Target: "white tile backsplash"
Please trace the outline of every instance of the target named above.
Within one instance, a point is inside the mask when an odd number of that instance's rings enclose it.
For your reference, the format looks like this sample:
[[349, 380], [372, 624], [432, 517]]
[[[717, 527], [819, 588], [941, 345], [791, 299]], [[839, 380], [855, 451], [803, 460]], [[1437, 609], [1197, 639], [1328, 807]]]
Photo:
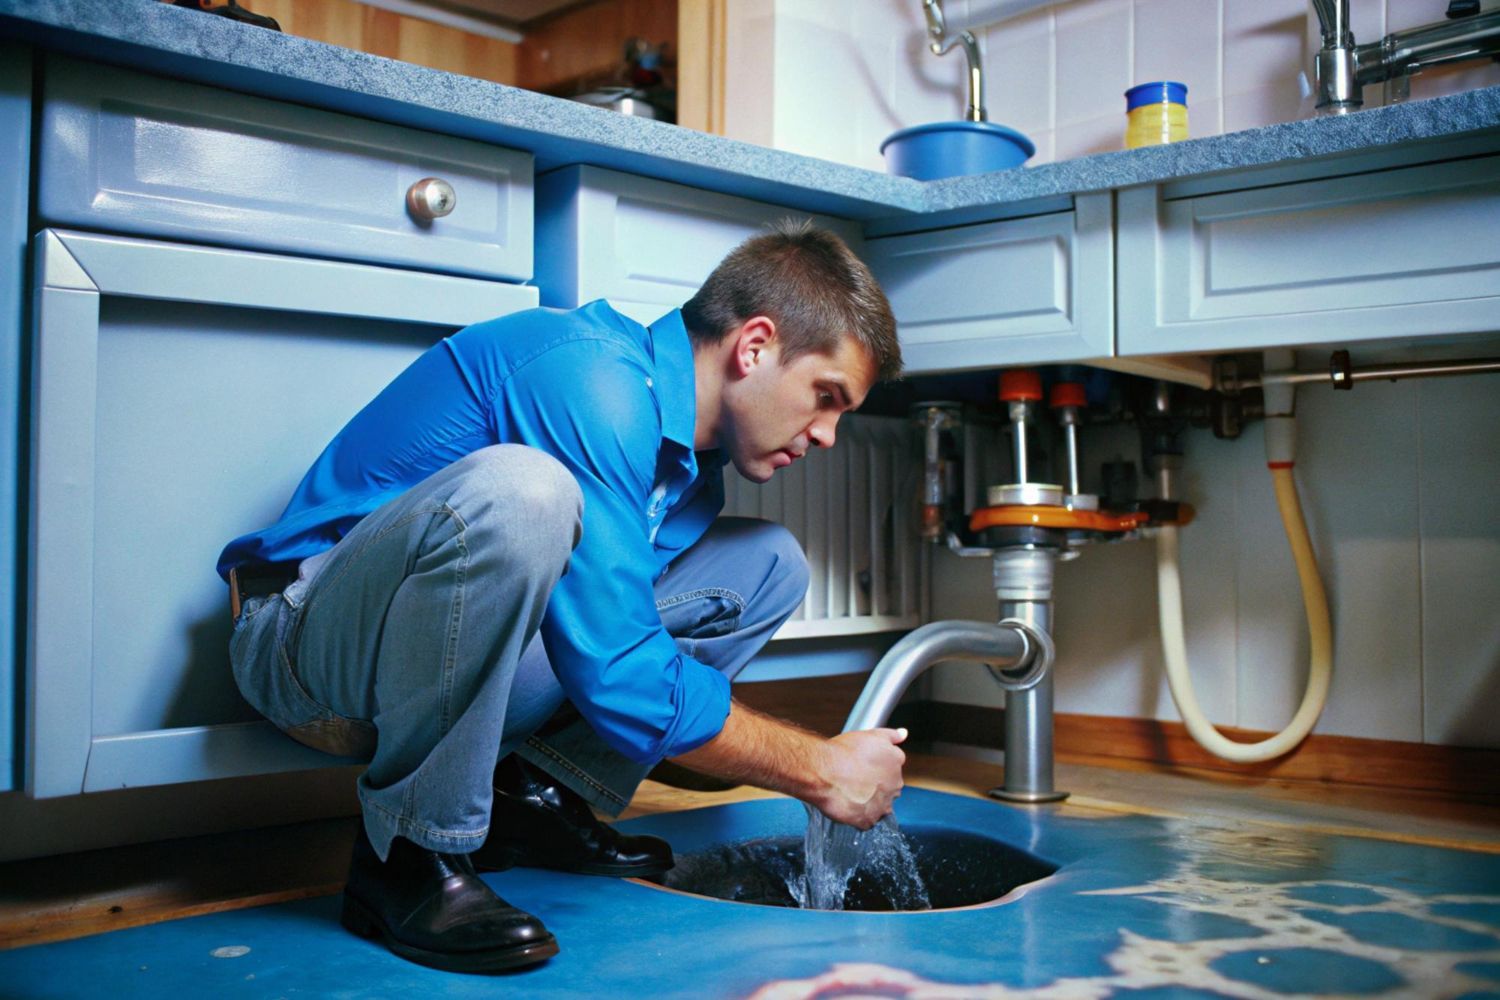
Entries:
[[1189, 111], [1220, 97], [1222, 71], [1220, 50], [1222, 3], [1233, 0], [1134, 0], [1134, 61], [1131, 84], [1173, 79], [1187, 85]]
[[724, 120], [725, 134], [747, 142], [769, 146], [775, 146], [774, 124], [778, 114], [786, 111], [775, 106], [774, 83], [776, 60], [766, 57], [776, 49], [774, 0], [737, 0], [727, 6], [726, 23], [725, 83], [726, 96]]
[[1225, 132], [1233, 132], [1296, 119], [1312, 112], [1312, 100], [1303, 98], [1294, 79], [1284, 79], [1271, 86], [1228, 94], [1223, 99], [1223, 127]]
[[1028, 165], [1033, 165], [1052, 162], [1058, 158], [1055, 151], [1055, 133], [1050, 130], [1041, 132], [1027, 132], [1028, 137], [1033, 141], [1036, 148], [1036, 152], [1033, 159], [1028, 161]]
[[986, 76], [986, 99], [990, 120], [1021, 131], [1038, 143], [1037, 163], [1051, 159], [1050, 147], [1046, 159], [1042, 157], [1039, 135], [1051, 132], [1055, 124], [1054, 48], [1053, 15], [1051, 9], [1044, 7], [985, 31], [983, 40]]
[[1086, 121], [1059, 126], [1055, 133], [1055, 159], [1063, 160], [1106, 152], [1118, 151], [1123, 148], [1123, 137], [1126, 123], [1123, 116], [1110, 115]]
[[[1297, 476], [1332, 610], [1335, 651], [1333, 688], [1316, 732], [1358, 736], [1373, 729], [1387, 739], [1421, 741], [1421, 714], [1412, 710], [1421, 701], [1421, 648], [1418, 489], [1418, 382], [1361, 384], [1359, 398], [1315, 384], [1297, 392], [1299, 430]], [[1257, 729], [1281, 728], [1290, 717], [1282, 700], [1247, 703], [1246, 722]], [[1283, 627], [1307, 632], [1298, 589], [1293, 582]], [[1246, 678], [1275, 670], [1274, 664], [1242, 658]], [[1260, 543], [1286, 551], [1284, 535], [1279, 526]], [[1326, 362], [1326, 355], [1308, 354], [1298, 366], [1313, 369]], [[1263, 466], [1256, 471], [1262, 482], [1270, 479]]]
[[[1239, 718], [1237, 638], [1240, 618], [1236, 575], [1234, 571], [1240, 500], [1235, 488], [1240, 444], [1200, 433], [1184, 436], [1184, 467], [1180, 474], [1182, 496], [1194, 505], [1197, 516], [1179, 532], [1179, 570], [1182, 578], [1186, 646], [1195, 695], [1209, 719], [1219, 724], [1235, 724]], [[1159, 678], [1155, 718], [1180, 719], [1163, 675]], [[1155, 607], [1155, 545], [1149, 541], [1142, 543], [1151, 563], [1140, 588], [1152, 596]], [[1150, 641], [1159, 645], [1159, 616], [1152, 621]]]
[[[1444, 19], [1448, 0], [1390, 0], [1385, 5], [1386, 31], [1399, 31]], [[1371, 36], [1360, 34], [1362, 26], [1357, 23], [1354, 26], [1356, 33], [1356, 41], [1363, 42], [1373, 40]]]
[[1415, 474], [1420, 486], [1421, 522], [1423, 726], [1428, 742], [1500, 748], [1500, 572], [1500, 507], [1493, 498], [1500, 481], [1500, 389], [1494, 376], [1466, 376], [1421, 382], [1418, 388], [1420, 403], [1420, 462]]
[[[1387, 0], [1350, 0], [1350, 26], [1357, 42], [1362, 43], [1376, 41], [1387, 33]], [[1433, 0], [1430, 6], [1421, 0], [1416, 3], [1411, 0], [1390, 0], [1393, 7], [1408, 8], [1413, 6], [1426, 7], [1433, 13], [1425, 20], [1441, 20], [1446, 9], [1446, 0]], [[1316, 31], [1317, 20], [1315, 15], [1310, 15], [1308, 20], [1312, 26], [1312, 30]]]
[[[960, 46], [938, 57], [929, 51], [918, 4], [909, 7], [911, 14], [909, 28], [899, 35], [893, 68], [897, 82], [893, 97], [900, 127], [936, 121], [950, 121], [962, 118], [966, 100], [967, 73], [965, 58]], [[847, 107], [849, 99], [846, 89], [821, 95], [823, 100], [830, 102], [842, 112]]]
[[1222, 50], [1223, 68], [1222, 91], [1225, 96], [1269, 88], [1288, 87], [1295, 94], [1297, 74], [1308, 67], [1305, 42], [1310, 14], [1308, 0], [1224, 0]]
[[[778, 113], [774, 121], [775, 147], [826, 159], [837, 159], [858, 147], [858, 122], [855, 115], [826, 113], [810, 116], [780, 114], [779, 110], [794, 101], [830, 102], [853, 81], [876, 81], [869, 71], [869, 55], [860, 49], [851, 30], [834, 31], [827, 24], [838, 5], [798, 7], [799, 15], [777, 14], [776, 29], [778, 55], [774, 83]], [[861, 148], [862, 165], [881, 169], [877, 153]], [[800, 12], [814, 8], [822, 12], [817, 19], [801, 17]], [[864, 88], [867, 93], [874, 89], [868, 82]]]
[[[1490, 62], [1475, 62], [1432, 68], [1411, 78], [1410, 85], [1410, 99], [1415, 100], [1431, 98], [1478, 88], [1500, 85], [1500, 63]], [[1366, 89], [1378, 91], [1379, 87]]]
[[1056, 87], [1056, 124], [1060, 129], [1111, 114], [1124, 122], [1124, 92], [1131, 84], [1131, 36], [1133, 20], [1130, 0], [1076, 0], [1056, 7], [1055, 14]]
[[[1310, 117], [1314, 104], [1299, 94], [1298, 73], [1307, 72], [1320, 38], [1309, 0], [1062, 0], [977, 30], [986, 63], [986, 98], [991, 120], [1023, 131], [1039, 145], [1033, 164], [1123, 148], [1126, 89], [1139, 82], [1174, 78], [1187, 84], [1191, 136], [1206, 136]], [[965, 107], [965, 58], [959, 48], [940, 56], [928, 51], [920, 0], [729, 0], [726, 133], [733, 138], [882, 170], [881, 139], [904, 126], [959, 118]], [[1350, 18], [1357, 42], [1374, 42], [1387, 32], [1444, 18], [1446, 0], [1350, 0]], [[1412, 79], [1412, 100], [1500, 84], [1500, 64], [1490, 61], [1430, 70]], [[990, 9], [983, 0], [946, 0], [951, 20], [963, 23], [972, 10]], [[1365, 106], [1385, 104], [1385, 87], [1365, 86]]]
[[[1122, 148], [1125, 119], [1123, 91], [1137, 83], [1167, 78], [1187, 83], [1191, 136], [1200, 137], [1310, 117], [1313, 103], [1301, 97], [1298, 82], [1320, 40], [1308, 0], [1058, 0], [1023, 15], [976, 30], [986, 62], [986, 100], [992, 120], [1023, 131], [1039, 145], [1033, 164]], [[730, 137], [875, 169], [883, 169], [878, 143], [899, 127], [960, 118], [965, 106], [966, 64], [959, 48], [939, 58], [928, 51], [920, 0], [730, 0], [726, 132]], [[1385, 33], [1442, 19], [1446, 0], [1351, 0], [1351, 23], [1357, 42], [1374, 42]], [[1485, 62], [1430, 70], [1411, 79], [1411, 100], [1500, 84], [1500, 64]], [[951, 22], [966, 23], [970, 13], [993, 9], [982, 0], [945, 0]], [[1366, 107], [1384, 104], [1383, 86], [1365, 87]]]

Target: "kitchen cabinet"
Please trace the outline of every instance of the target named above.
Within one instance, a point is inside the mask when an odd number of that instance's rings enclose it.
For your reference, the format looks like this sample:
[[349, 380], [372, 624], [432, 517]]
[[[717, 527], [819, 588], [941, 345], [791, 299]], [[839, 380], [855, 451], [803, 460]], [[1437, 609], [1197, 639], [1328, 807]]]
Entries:
[[618, 310], [642, 323], [649, 323], [691, 298], [723, 256], [745, 239], [765, 230], [767, 225], [783, 218], [807, 218], [838, 233], [859, 253], [859, 227], [844, 221], [590, 166], [570, 166], [538, 177], [536, 217], [537, 236], [536, 279], [544, 305], [569, 309], [603, 297]]
[[[53, 56], [47, 61], [40, 132], [38, 210], [43, 223], [515, 281], [530, 279], [532, 272], [532, 164], [531, 155], [480, 143]], [[407, 191], [427, 177], [447, 182], [454, 200], [449, 214], [428, 220], [407, 207]]]
[[864, 255], [887, 293], [899, 324], [906, 369], [913, 374], [1110, 356], [1113, 352], [1113, 238], [1110, 194], [1079, 194], [1070, 210], [866, 240]]
[[309, 463], [346, 420], [426, 347], [458, 327], [537, 304], [534, 288], [446, 275], [48, 228], [36, 237], [27, 609], [26, 790], [36, 797], [325, 766], [336, 760], [303, 747], [262, 721], [239, 697], [226, 662], [230, 623], [226, 588], [214, 570], [219, 551], [229, 539], [274, 521]]
[[1118, 345], [1120, 355], [1236, 350], [1303, 344], [1334, 344], [1495, 331], [1500, 313], [1500, 245], [1494, 224], [1500, 217], [1500, 155], [1489, 152], [1418, 164], [1388, 163], [1335, 176], [1295, 179], [1284, 171], [1221, 177], [1205, 181], [1131, 188], [1119, 191]]
[[[13, 43], [0, 41], [0, 358], [0, 434], [0, 568], [13, 581], [18, 568], [18, 531], [21, 526], [19, 453], [23, 351], [24, 336], [26, 225], [31, 133], [31, 50]], [[0, 793], [17, 787], [16, 762], [15, 701], [17, 660], [14, 589], [8, 598], [0, 600]]]
[[[8, 464], [6, 509], [23, 513], [30, 533], [19, 561], [13, 518], [0, 533], [0, 555], [22, 568], [25, 599], [25, 731], [0, 741], [25, 747], [25, 787], [37, 796], [319, 767], [331, 761], [277, 734], [237, 697], [225, 660], [230, 621], [213, 562], [225, 540], [273, 520], [318, 448], [413, 356], [456, 327], [538, 303], [569, 308], [602, 296], [644, 322], [687, 300], [727, 250], [793, 210], [584, 164], [554, 168], [533, 183], [529, 153], [57, 57], [45, 64], [38, 149], [30, 150], [33, 71], [24, 48], [0, 50], [0, 197], [7, 199], [0, 259], [0, 347], [34, 368], [29, 398], [18, 375], [0, 388], [0, 448], [15, 447], [20, 406], [29, 405], [29, 445]], [[845, 236], [884, 282], [899, 320], [909, 371], [932, 372], [1235, 347], [1495, 329], [1497, 154], [1492, 147], [1423, 164], [1394, 161], [1340, 175], [1341, 163], [1320, 162], [1321, 175], [1237, 174], [1060, 198], [946, 229], [913, 214], [872, 227], [812, 216]], [[814, 587], [781, 639], [865, 641], [919, 624], [926, 579], [904, 519], [913, 467], [904, 420], [851, 420], [841, 447], [764, 487], [733, 486], [730, 511], [785, 520], [814, 556]], [[422, 225], [406, 211], [405, 191], [427, 175], [448, 178], [459, 195], [454, 214]], [[28, 326], [21, 287], [31, 161], [37, 163], [34, 305]], [[14, 651], [0, 648], [0, 707], [16, 688]]]

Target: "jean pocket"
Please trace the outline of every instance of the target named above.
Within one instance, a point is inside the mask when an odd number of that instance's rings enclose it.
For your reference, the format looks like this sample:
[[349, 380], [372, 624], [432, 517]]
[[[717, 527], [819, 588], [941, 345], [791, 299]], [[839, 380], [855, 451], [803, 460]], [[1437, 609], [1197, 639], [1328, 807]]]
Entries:
[[347, 718], [328, 712], [326, 715], [284, 728], [285, 734], [302, 744], [323, 752], [339, 756], [356, 758], [367, 761], [373, 757], [376, 741], [375, 727], [369, 722]]
[[374, 753], [375, 727], [368, 721], [341, 717], [313, 698], [298, 680], [286, 655], [285, 640], [300, 616], [298, 609], [290, 608], [275, 595], [252, 615], [242, 615], [242, 624], [231, 640], [231, 663], [236, 684], [244, 698], [258, 712], [297, 742], [329, 754], [367, 759]]
[[657, 602], [657, 608], [664, 626], [669, 634], [677, 638], [706, 639], [732, 634], [738, 629], [745, 604], [743, 598], [733, 591], [723, 588], [704, 588], [665, 598]]
[[240, 613], [234, 620], [231, 634], [236, 636], [244, 630], [247, 625], [271, 603], [271, 597], [267, 596], [248, 597], [241, 607]]

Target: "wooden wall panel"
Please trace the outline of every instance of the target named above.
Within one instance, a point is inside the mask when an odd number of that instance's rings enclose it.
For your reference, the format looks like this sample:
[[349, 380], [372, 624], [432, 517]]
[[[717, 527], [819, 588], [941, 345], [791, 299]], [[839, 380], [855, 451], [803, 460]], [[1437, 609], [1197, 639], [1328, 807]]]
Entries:
[[581, 89], [609, 83], [614, 73], [624, 65], [623, 42], [630, 37], [641, 37], [653, 44], [666, 43], [667, 60], [675, 62], [678, 42], [678, 3], [659, 0], [603, 0], [568, 10], [544, 22], [526, 27], [524, 43], [520, 46], [517, 70], [518, 86], [567, 96]]
[[246, 0], [244, 5], [255, 12], [276, 18], [286, 33], [435, 69], [511, 85], [517, 85], [517, 45], [371, 7], [353, 0]]
[[719, 135], [724, 135], [726, 25], [727, 21], [726, 0], [679, 0], [677, 75], [679, 125]]
[[[626, 38], [641, 37], [653, 44], [666, 44], [667, 80], [674, 81], [679, 41], [679, 3], [662, 0], [596, 0], [569, 8], [555, 17], [525, 27], [523, 43], [513, 44], [375, 8], [353, 0], [245, 0], [249, 10], [276, 18], [286, 33], [458, 74], [565, 96], [586, 89], [614, 83], [624, 65], [623, 46]], [[691, 42], [698, 60], [689, 101], [697, 100], [695, 127], [722, 131], [723, 0], [684, 0], [684, 16], [695, 31]]]

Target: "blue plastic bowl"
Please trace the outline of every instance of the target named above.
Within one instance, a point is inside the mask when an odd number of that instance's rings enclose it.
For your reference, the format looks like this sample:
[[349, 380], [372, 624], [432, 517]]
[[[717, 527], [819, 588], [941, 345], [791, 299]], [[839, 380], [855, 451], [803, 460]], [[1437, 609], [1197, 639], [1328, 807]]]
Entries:
[[884, 140], [880, 147], [889, 173], [925, 181], [1009, 169], [1020, 166], [1035, 153], [1035, 145], [1024, 135], [1007, 127], [988, 122], [955, 121], [923, 124], [899, 130]]

